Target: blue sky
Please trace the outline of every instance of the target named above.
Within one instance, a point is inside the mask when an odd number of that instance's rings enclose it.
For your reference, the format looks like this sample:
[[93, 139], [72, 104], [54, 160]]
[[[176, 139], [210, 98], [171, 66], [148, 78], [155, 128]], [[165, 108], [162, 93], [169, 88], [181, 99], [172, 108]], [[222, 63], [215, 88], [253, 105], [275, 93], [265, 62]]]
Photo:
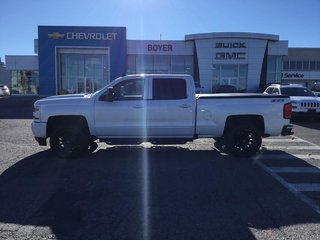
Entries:
[[46, 0], [2, 0], [0, 4], [0, 56], [3, 62], [5, 55], [32, 55], [34, 51], [33, 46], [33, 39], [37, 38], [37, 25], [77, 26], [123, 26], [127, 28], [127, 39], [150, 40], [158, 40], [162, 34], [162, 40], [183, 40], [185, 35], [198, 33], [221, 32], [249, 32], [273, 34], [279, 35], [281, 40], [289, 40], [289, 47], [320, 47], [320, 0], [219, 0], [136, 0], [56, 0], [52, 1]]

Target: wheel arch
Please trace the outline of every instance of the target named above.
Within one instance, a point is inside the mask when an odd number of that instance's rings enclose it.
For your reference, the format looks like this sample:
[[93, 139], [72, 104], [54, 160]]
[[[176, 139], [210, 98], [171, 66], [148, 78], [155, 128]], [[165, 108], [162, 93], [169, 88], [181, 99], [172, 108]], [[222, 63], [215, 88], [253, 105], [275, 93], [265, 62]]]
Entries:
[[244, 124], [251, 124], [257, 127], [257, 128], [263, 136], [265, 132], [265, 127], [264, 120], [263, 116], [259, 115], [236, 115], [232, 116], [229, 116], [226, 120], [224, 131], [224, 135], [225, 135], [227, 131], [235, 125]]
[[69, 126], [76, 127], [83, 130], [85, 134], [90, 135], [90, 133], [87, 120], [84, 116], [80, 115], [62, 115], [60, 116], [53, 116], [49, 117], [47, 125], [47, 136], [50, 137], [54, 130], [57, 126]]

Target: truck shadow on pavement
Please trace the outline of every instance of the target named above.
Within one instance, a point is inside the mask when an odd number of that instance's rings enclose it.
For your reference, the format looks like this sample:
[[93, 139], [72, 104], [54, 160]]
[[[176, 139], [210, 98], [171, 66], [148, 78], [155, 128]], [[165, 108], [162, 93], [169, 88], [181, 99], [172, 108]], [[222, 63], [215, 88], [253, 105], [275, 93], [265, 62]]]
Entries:
[[[193, 150], [170, 147], [141, 148], [115, 147], [100, 150], [90, 155], [77, 159], [60, 159], [53, 156], [49, 150], [37, 153], [22, 160], [5, 171], [0, 177], [0, 238], [29, 239], [42, 239], [47, 238], [63, 240], [72, 239], [192, 239], [257, 239], [257, 234], [271, 234], [271, 229], [276, 229], [272, 233], [275, 238], [283, 237], [281, 228], [311, 223], [320, 223], [320, 217], [291, 193], [286, 190], [269, 175], [256, 165], [252, 159], [238, 159], [223, 155], [214, 150]], [[300, 232], [300, 237], [309, 234]]]
[[320, 130], [320, 118], [317, 118], [312, 120], [306, 119], [297, 119], [293, 121], [290, 122], [292, 123], [298, 125], [302, 127], [306, 127], [311, 129]]

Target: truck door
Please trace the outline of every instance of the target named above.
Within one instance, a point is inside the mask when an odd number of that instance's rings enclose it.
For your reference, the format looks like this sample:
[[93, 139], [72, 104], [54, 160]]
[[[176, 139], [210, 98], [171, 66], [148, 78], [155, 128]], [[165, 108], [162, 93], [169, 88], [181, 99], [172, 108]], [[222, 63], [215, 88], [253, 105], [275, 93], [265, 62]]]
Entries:
[[152, 99], [147, 102], [147, 118], [148, 132], [149, 136], [160, 137], [184, 137], [188, 138], [193, 136], [194, 127], [195, 105], [195, 96], [188, 96], [188, 85], [186, 79], [180, 78], [173, 78], [168, 77], [164, 78], [152, 78]]
[[95, 124], [97, 135], [108, 137], [115, 137], [119, 136], [124, 137], [137, 137], [145, 135], [145, 125], [146, 121], [145, 112], [145, 100], [144, 100], [147, 87], [146, 80], [143, 78], [138, 78], [134, 79], [128, 79], [120, 82], [113, 86], [114, 92], [115, 94], [113, 103], [101, 100], [97, 100], [95, 104]]

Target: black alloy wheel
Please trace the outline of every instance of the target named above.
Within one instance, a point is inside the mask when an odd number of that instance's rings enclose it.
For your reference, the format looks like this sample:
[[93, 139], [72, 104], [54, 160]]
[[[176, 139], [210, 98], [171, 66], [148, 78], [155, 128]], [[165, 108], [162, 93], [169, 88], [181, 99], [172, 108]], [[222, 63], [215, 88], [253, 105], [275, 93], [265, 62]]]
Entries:
[[233, 155], [239, 157], [249, 157], [257, 153], [259, 150], [261, 146], [262, 142], [262, 136], [259, 130], [255, 126], [251, 126], [248, 124], [240, 124], [237, 126], [235, 126], [230, 129], [226, 132], [226, 145], [227, 151], [231, 153]]

